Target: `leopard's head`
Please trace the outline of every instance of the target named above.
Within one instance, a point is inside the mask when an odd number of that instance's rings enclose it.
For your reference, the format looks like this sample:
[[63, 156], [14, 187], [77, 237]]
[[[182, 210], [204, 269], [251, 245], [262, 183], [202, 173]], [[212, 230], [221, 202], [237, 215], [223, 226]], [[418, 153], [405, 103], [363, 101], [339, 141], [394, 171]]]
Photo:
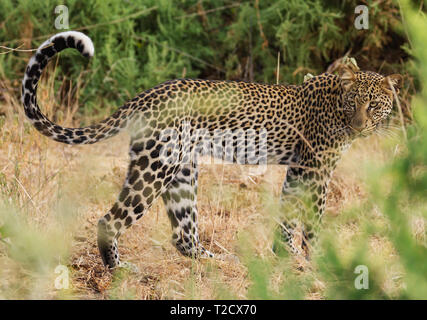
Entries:
[[362, 136], [366, 136], [373, 132], [379, 125], [389, 115], [392, 110], [393, 102], [393, 88], [398, 93], [402, 83], [402, 76], [397, 74], [385, 76], [372, 72], [359, 71], [355, 72], [349, 68], [343, 67], [340, 71], [341, 85], [343, 89], [343, 107], [350, 133], [353, 137]]

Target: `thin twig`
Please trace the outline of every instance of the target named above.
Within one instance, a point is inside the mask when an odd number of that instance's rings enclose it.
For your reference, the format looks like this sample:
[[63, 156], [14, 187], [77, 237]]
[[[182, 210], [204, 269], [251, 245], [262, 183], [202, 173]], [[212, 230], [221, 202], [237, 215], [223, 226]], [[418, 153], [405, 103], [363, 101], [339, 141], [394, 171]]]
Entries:
[[22, 189], [27, 197], [28, 197], [31, 203], [36, 210], [41, 214], [42, 214], [39, 209], [35, 204], [32, 198], [29, 194], [25, 188], [15, 175], [13, 177]]
[[393, 95], [396, 101], [398, 109], [401, 125], [405, 141], [407, 140], [407, 136], [404, 124], [404, 119], [402, 109], [400, 103], [400, 101], [394, 87], [391, 83], [390, 79], [388, 77], [388, 83], [393, 93]]
[[180, 19], [203, 15], [223, 10], [240, 6], [240, 3], [235, 3], [228, 5], [212, 9], [206, 10], [199, 12], [175, 17], [175, 19]]
[[6, 54], [10, 52], [16, 51], [21, 52], [30, 52], [37, 51], [37, 49], [18, 49], [24, 45], [22, 44], [16, 48], [11, 48], [4, 46], [0, 46], [0, 49], [4, 49], [8, 50], [4, 52], [0, 52], [0, 54]]
[[219, 241], [214, 240], [214, 244], [218, 246], [218, 247], [224, 251], [229, 254], [230, 254], [232, 253], [228, 250], [218, 242]]

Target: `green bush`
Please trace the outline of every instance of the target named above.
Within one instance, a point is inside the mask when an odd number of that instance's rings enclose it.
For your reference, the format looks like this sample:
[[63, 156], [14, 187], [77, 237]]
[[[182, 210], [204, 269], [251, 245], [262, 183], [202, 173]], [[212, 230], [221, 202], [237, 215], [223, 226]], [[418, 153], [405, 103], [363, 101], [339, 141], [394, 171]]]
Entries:
[[[364, 69], [399, 72], [403, 67], [400, 58], [407, 56], [400, 47], [406, 43], [401, 26], [397, 3], [393, 1], [366, 1], [370, 8], [370, 20], [371, 26], [369, 30], [356, 30], [353, 25], [355, 7], [360, 1], [327, 1], [313, 0], [213, 1], [185, 0], [180, 1], [156, 0], [123, 1], [115, 0], [91, 1], [53, 1], [1, 0], [0, 5], [0, 45], [11, 47], [37, 48], [48, 36], [58, 32], [53, 25], [57, 16], [54, 12], [56, 4], [68, 5], [70, 29], [78, 29], [86, 33], [94, 40], [95, 56], [89, 64], [76, 53], [66, 53], [60, 62], [56, 85], [59, 90], [60, 79], [71, 79], [76, 82], [81, 72], [84, 83], [80, 101], [85, 114], [102, 109], [106, 105], [112, 106], [119, 105], [139, 92], [169, 79], [185, 77], [196, 77], [212, 79], [237, 79], [276, 83], [277, 56], [280, 51], [280, 82], [296, 84], [302, 81], [304, 74], [324, 72], [328, 65], [349, 51]], [[19, 95], [19, 83], [30, 54], [14, 52], [0, 56], [0, 79], [10, 82], [15, 95]]]

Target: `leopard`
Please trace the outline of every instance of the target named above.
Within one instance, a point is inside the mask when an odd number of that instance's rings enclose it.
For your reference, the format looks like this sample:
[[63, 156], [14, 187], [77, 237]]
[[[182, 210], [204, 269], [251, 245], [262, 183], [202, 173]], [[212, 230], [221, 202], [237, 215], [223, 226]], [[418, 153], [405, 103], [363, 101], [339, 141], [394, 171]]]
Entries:
[[[37, 102], [37, 86], [42, 73], [49, 61], [58, 53], [67, 48], [77, 49], [85, 58], [94, 56], [94, 46], [90, 38], [83, 33], [75, 31], [64, 31], [51, 37], [39, 46], [27, 65], [22, 83], [22, 102], [26, 117], [40, 134], [62, 143], [72, 145], [94, 144], [126, 131], [130, 135], [129, 164], [125, 180], [116, 200], [109, 211], [99, 219], [97, 227], [97, 244], [104, 267], [111, 269], [124, 266], [118, 251], [118, 238], [148, 212], [154, 201], [161, 197], [172, 228], [172, 243], [183, 255], [194, 258], [215, 258], [214, 254], [205, 248], [199, 239], [197, 195], [200, 160], [205, 146], [211, 146], [213, 157], [226, 157], [240, 164], [282, 165], [287, 167], [280, 198], [281, 209], [296, 217], [281, 225], [293, 252], [308, 252], [309, 242], [321, 224], [325, 209], [326, 197], [331, 176], [340, 158], [356, 138], [367, 137], [390, 116], [397, 91], [402, 87], [402, 77], [399, 73], [386, 76], [370, 71], [360, 71], [344, 66], [336, 73], [326, 72], [310, 78], [298, 85], [266, 84], [234, 80], [177, 79], [167, 81], [144, 91], [123, 105], [110, 116], [96, 124], [78, 128], [64, 127], [53, 122], [43, 114]], [[291, 240], [298, 234], [302, 235], [299, 241]]]

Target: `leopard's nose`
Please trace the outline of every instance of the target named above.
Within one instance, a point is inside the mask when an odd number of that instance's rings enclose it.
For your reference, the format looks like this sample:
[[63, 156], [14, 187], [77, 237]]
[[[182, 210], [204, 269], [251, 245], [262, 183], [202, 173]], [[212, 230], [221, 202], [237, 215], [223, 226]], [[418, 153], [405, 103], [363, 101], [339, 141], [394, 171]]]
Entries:
[[365, 122], [360, 119], [354, 119], [351, 123], [352, 128], [359, 132], [363, 131], [365, 128]]
[[355, 131], [359, 132], [359, 133], [363, 131], [363, 129], [365, 128], [361, 127], [352, 126], [352, 127]]

